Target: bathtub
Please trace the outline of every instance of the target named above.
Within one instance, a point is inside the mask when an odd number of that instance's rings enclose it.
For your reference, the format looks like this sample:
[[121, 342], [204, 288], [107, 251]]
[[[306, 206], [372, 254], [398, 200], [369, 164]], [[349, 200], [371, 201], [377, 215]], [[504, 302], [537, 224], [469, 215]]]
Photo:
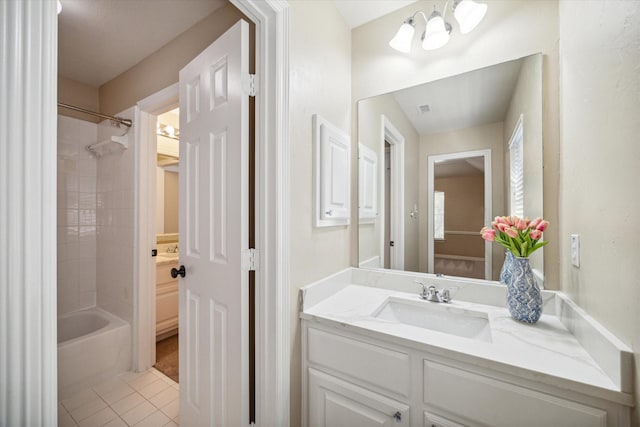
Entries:
[[131, 362], [131, 329], [129, 323], [99, 308], [91, 308], [62, 315], [58, 317], [58, 396], [60, 400], [67, 398], [78, 392], [107, 380], [120, 373], [129, 370]]

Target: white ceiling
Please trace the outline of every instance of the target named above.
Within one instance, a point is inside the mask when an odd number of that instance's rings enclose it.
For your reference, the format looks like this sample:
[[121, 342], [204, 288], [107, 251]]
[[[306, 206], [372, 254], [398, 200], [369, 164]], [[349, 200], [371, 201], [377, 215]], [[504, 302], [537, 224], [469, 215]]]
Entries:
[[58, 17], [59, 29], [58, 44], [59, 48], [58, 59], [59, 75], [93, 86], [100, 86], [130, 68], [141, 60], [167, 43], [221, 6], [227, 4], [227, 0], [61, 0], [63, 10]]
[[[522, 60], [519, 59], [429, 83], [398, 91], [392, 94], [416, 130], [420, 135], [444, 132], [503, 121], [516, 84]], [[418, 113], [417, 105], [429, 104], [431, 111], [423, 114]]]
[[395, 11], [415, 2], [417, 0], [333, 0], [339, 12], [351, 28], [357, 27], [387, 14]]

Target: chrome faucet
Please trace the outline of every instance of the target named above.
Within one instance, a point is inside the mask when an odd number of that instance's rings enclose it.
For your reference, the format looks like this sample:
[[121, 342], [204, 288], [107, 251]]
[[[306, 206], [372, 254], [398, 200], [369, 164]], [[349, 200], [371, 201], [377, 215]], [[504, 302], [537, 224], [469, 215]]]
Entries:
[[435, 286], [431, 285], [428, 286], [423, 283], [419, 281], [414, 282], [422, 286], [422, 290], [419, 295], [423, 300], [434, 302], [443, 303], [448, 303], [452, 300], [450, 288], [446, 288], [441, 290], [437, 290]]

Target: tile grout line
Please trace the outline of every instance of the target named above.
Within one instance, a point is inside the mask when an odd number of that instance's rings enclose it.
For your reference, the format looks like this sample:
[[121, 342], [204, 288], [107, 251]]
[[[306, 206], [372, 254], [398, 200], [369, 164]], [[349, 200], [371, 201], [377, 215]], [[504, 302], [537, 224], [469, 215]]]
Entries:
[[[134, 394], [138, 394], [142, 397], [143, 401], [133, 407], [128, 409], [123, 415], [131, 411], [147, 402], [154, 408], [154, 411], [136, 422], [134, 426], [141, 423], [146, 419], [159, 412], [169, 419], [168, 423], [173, 422], [179, 425], [175, 420], [179, 418], [179, 414], [172, 418], [170, 417], [150, 400], [151, 399], [169, 388], [176, 390], [178, 397], [167, 402], [163, 407], [165, 407], [179, 399], [179, 389], [174, 388], [178, 384], [163, 373], [157, 370], [154, 371], [155, 367], [148, 370], [137, 374], [132, 380], [139, 378], [147, 372], [157, 377], [157, 380], [144, 386], [143, 388], [158, 381], [162, 381], [169, 386], [148, 398], [140, 393], [140, 390], [130, 384], [130, 381], [122, 378], [118, 375], [114, 378], [119, 379], [122, 383], [131, 388], [133, 392], [110, 404], [104, 399], [102, 394], [94, 389], [99, 386], [87, 388], [92, 391], [106, 406], [87, 416], [78, 421], [61, 401], [60, 403], [64, 408], [76, 425], [79, 426], [81, 422], [107, 408], [108, 408], [116, 414], [116, 418], [111, 419], [106, 424], [110, 423], [118, 419], [128, 426], [130, 425], [124, 419], [112, 406]], [[165, 378], [171, 380], [171, 384], [164, 381]], [[107, 394], [115, 390], [111, 390], [103, 394]]]

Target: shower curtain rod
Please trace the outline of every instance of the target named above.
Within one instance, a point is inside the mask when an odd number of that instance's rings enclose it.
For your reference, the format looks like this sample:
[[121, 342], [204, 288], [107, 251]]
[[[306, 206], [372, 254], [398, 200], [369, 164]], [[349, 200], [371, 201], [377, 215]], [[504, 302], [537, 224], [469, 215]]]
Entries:
[[62, 103], [58, 102], [58, 107], [69, 109], [83, 113], [106, 119], [108, 119], [117, 123], [122, 124], [130, 128], [132, 125], [132, 120], [113, 116], [91, 111], [86, 109], [67, 104]]

